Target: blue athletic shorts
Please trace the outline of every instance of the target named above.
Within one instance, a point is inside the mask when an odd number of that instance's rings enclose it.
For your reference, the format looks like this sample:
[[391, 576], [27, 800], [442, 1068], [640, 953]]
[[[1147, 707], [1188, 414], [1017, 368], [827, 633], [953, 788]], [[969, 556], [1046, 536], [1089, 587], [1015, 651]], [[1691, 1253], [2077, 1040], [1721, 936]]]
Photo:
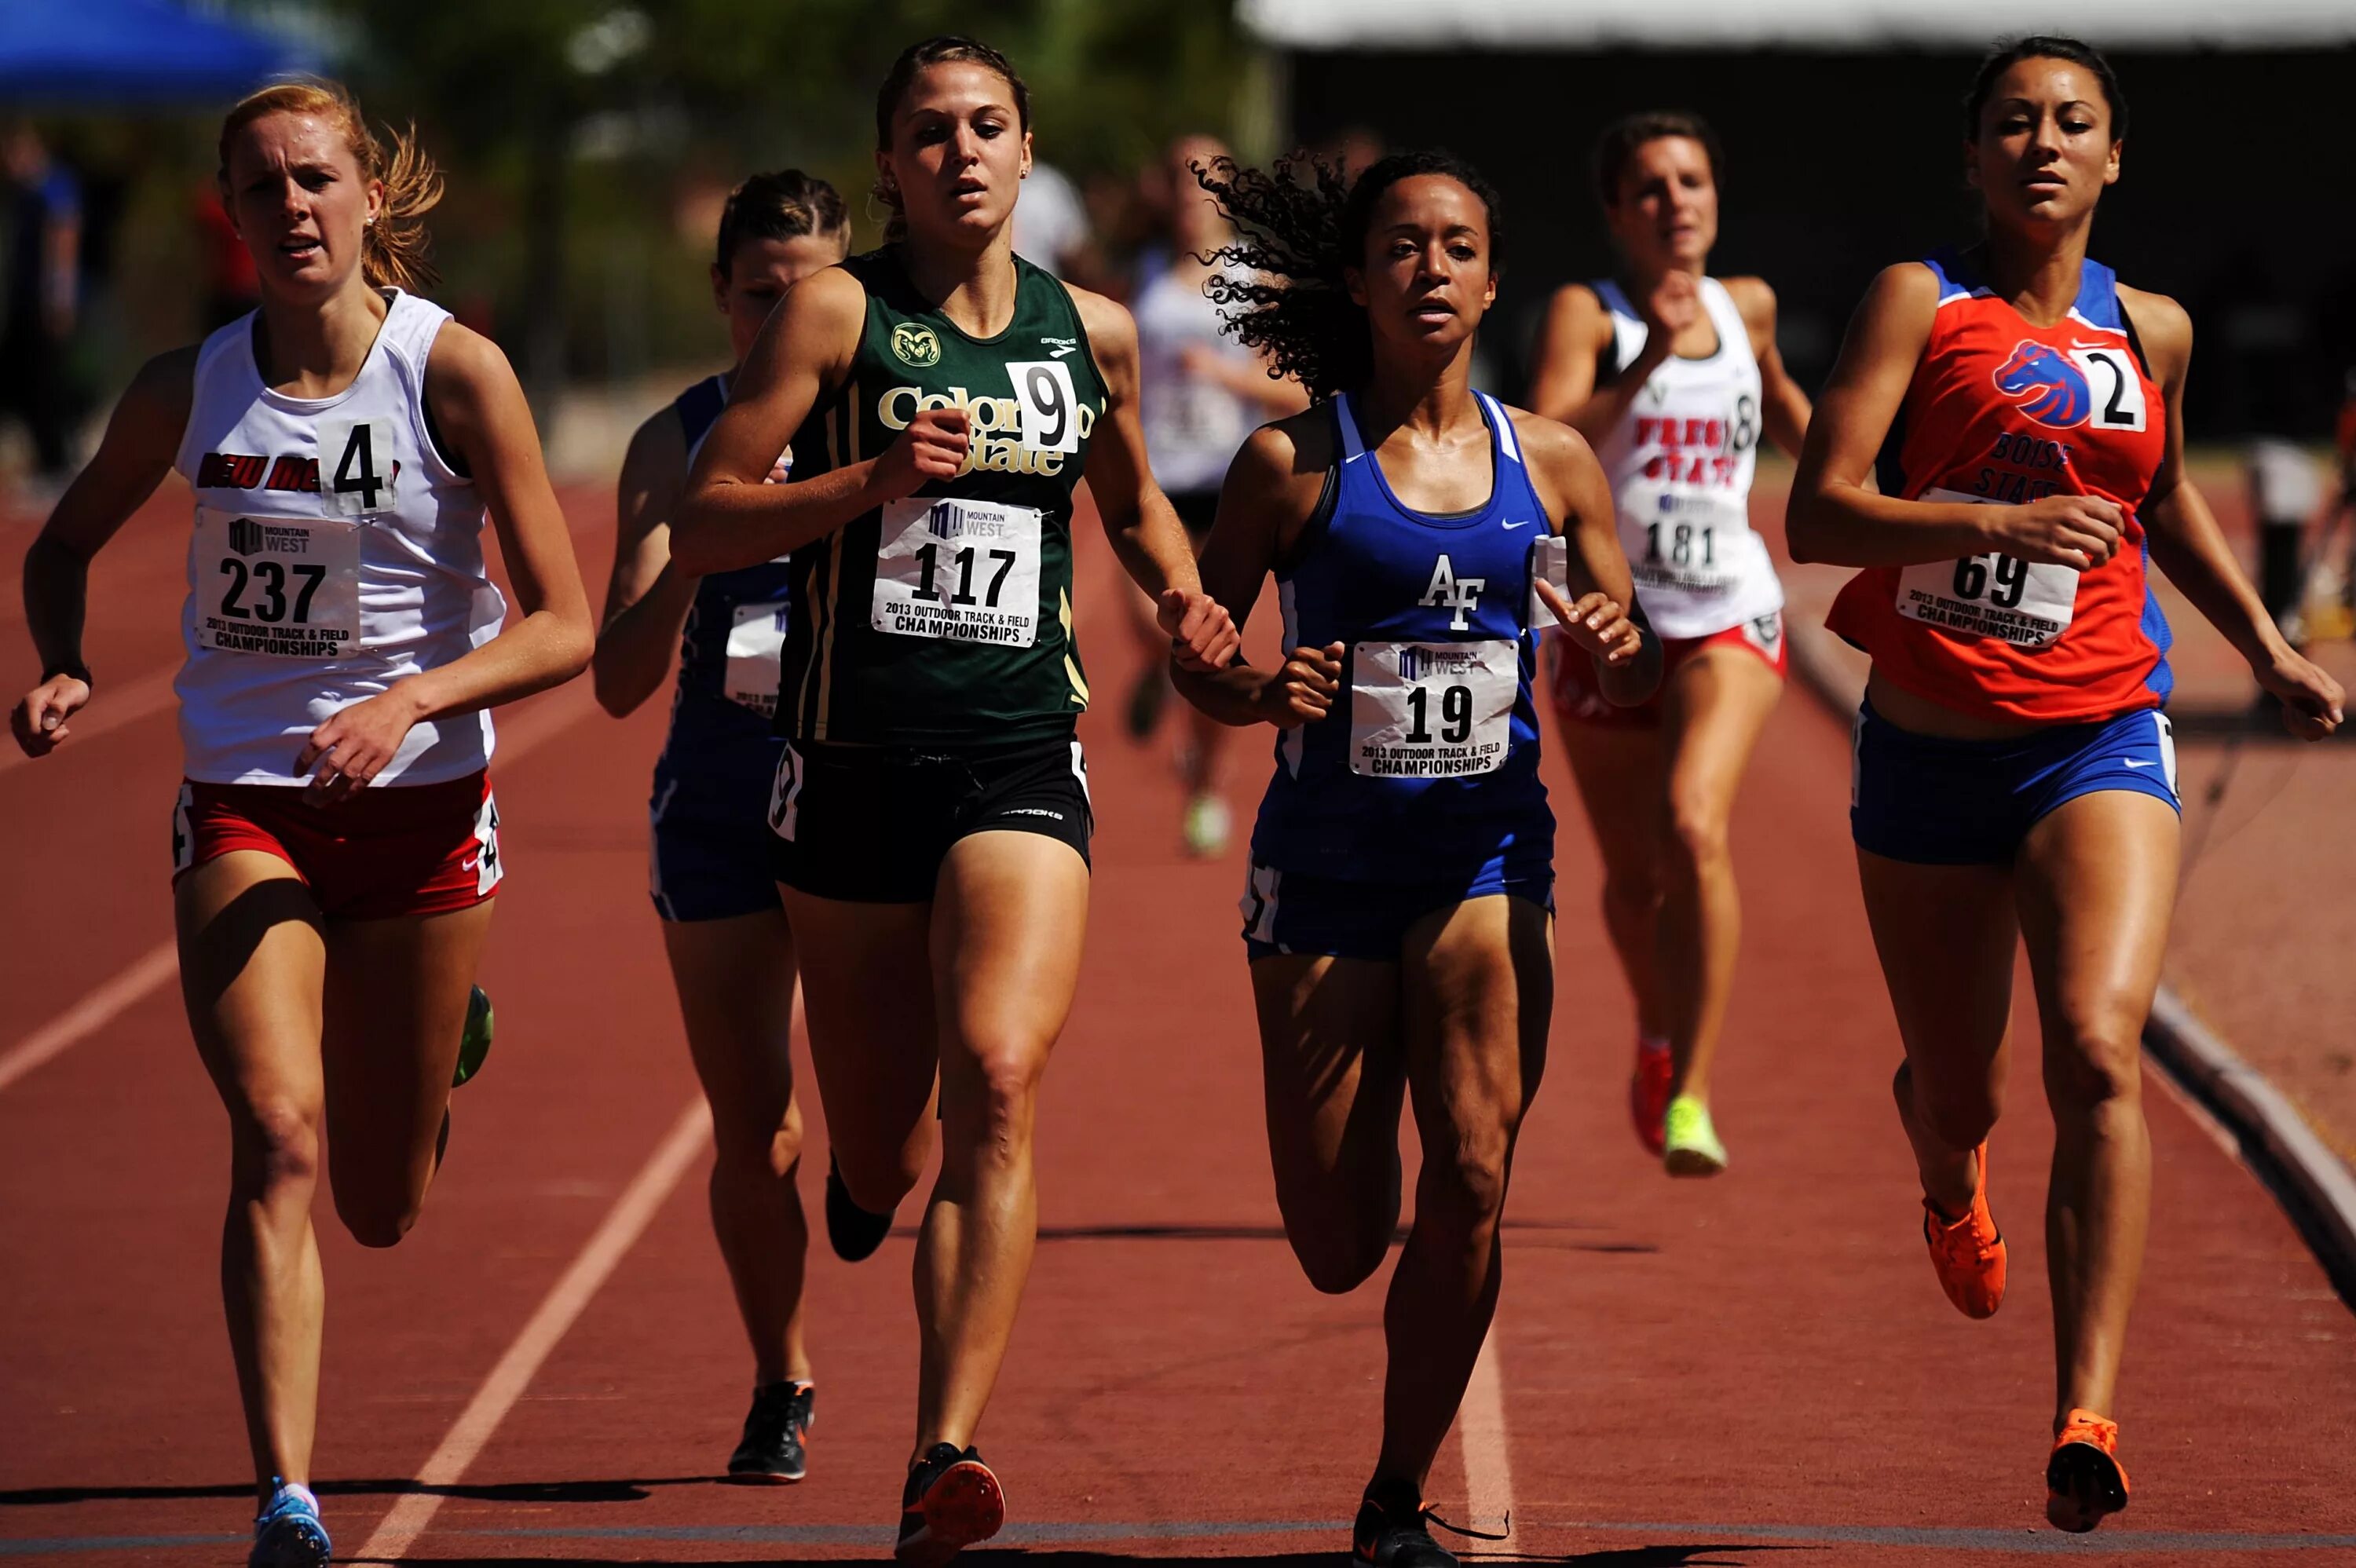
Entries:
[[657, 765], [651, 801], [650, 892], [659, 915], [668, 923], [727, 919], [783, 907], [770, 869], [767, 809], [776, 761], [784, 744], [764, 737], [757, 747], [689, 748], [686, 759], [674, 758], [669, 749]]
[[1278, 955], [1316, 955], [1397, 962], [1407, 929], [1431, 912], [1479, 897], [1502, 894], [1535, 903], [1552, 914], [1554, 872], [1550, 859], [1508, 859], [1500, 856], [1468, 877], [1399, 882], [1345, 880], [1251, 865], [1240, 907], [1248, 957], [1253, 960]]
[[2138, 709], [2104, 720], [2052, 726], [2023, 736], [1995, 741], [1966, 741], [1922, 735], [1897, 728], [1865, 703], [1853, 722], [1852, 835], [1859, 848], [1896, 861], [1939, 865], [2010, 865], [2033, 825], [2070, 800], [2106, 790], [2152, 795], [2180, 811], [2170, 721], [2158, 709]]

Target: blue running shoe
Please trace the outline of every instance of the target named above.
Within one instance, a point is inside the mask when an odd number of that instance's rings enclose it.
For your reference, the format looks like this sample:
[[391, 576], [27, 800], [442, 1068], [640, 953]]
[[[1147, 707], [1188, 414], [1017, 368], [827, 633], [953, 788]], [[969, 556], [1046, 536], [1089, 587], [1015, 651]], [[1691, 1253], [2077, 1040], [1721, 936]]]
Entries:
[[316, 1498], [306, 1486], [278, 1482], [268, 1504], [255, 1520], [253, 1546], [249, 1556], [249, 1568], [325, 1568], [331, 1559], [332, 1545], [319, 1516]]

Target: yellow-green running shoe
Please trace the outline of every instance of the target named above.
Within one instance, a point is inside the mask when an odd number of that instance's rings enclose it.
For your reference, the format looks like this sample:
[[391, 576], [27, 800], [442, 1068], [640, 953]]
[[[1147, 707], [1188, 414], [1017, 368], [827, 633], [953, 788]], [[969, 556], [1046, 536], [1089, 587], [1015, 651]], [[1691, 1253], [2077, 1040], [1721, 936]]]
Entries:
[[1707, 1104], [1689, 1095], [1678, 1095], [1670, 1102], [1665, 1119], [1665, 1167], [1669, 1175], [1679, 1177], [1709, 1177], [1724, 1172], [1729, 1163], [1727, 1152], [1717, 1136]]
[[490, 1050], [494, 1029], [494, 1012], [487, 992], [478, 985], [472, 987], [453, 1082], [454, 1087], [466, 1083], [480, 1069]]

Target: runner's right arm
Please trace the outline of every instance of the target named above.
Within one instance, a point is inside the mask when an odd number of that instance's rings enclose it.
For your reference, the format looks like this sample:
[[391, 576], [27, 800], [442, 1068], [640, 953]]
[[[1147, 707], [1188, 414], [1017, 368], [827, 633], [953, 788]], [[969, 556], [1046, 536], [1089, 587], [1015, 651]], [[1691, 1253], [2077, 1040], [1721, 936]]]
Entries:
[[91, 689], [82, 647], [89, 563], [130, 517], [150, 497], [172, 466], [188, 419], [198, 349], [190, 346], [157, 356], [142, 368], [113, 411], [97, 453], [70, 485], [27, 552], [24, 568], [23, 594], [28, 625], [43, 671], [40, 682], [20, 700], [11, 714], [12, 732], [27, 756], [42, 757], [70, 735], [66, 721], [91, 700]]
[[1618, 427], [1655, 371], [1666, 359], [1675, 334], [1653, 330], [1636, 363], [1624, 368], [1609, 387], [1597, 387], [1601, 356], [1613, 341], [1612, 320], [1594, 291], [1582, 283], [1565, 284], [1554, 296], [1541, 336], [1539, 357], [1530, 389], [1530, 411], [1578, 431], [1591, 445], [1600, 444]]
[[782, 556], [833, 532], [884, 503], [912, 495], [929, 480], [953, 478], [963, 464], [969, 436], [962, 410], [931, 410], [917, 413], [905, 432], [876, 457], [782, 485], [766, 484], [777, 457], [823, 396], [849, 378], [865, 316], [866, 291], [851, 273], [838, 266], [808, 277], [788, 291], [770, 317], [733, 383], [730, 401], [706, 435], [670, 528], [670, 552], [676, 569], [695, 575], [744, 568]]
[[599, 705], [615, 717], [626, 716], [655, 692], [669, 672], [672, 656], [700, 580], [679, 570], [670, 559], [670, 522], [686, 482], [687, 447], [677, 410], [667, 407], [648, 419], [633, 435], [618, 479], [616, 552], [602, 624], [592, 663], [592, 679]]
[[2030, 562], [2062, 564], [2083, 571], [2108, 560], [2115, 551], [2125, 517], [2114, 504], [2093, 496], [2053, 495], [2025, 506], [1909, 500], [1879, 494], [1868, 485], [1876, 456], [1894, 422], [1930, 338], [1938, 301], [1938, 282], [1920, 262], [1888, 267], [1875, 279], [1852, 321], [1835, 368], [1808, 426], [1787, 511], [1787, 545], [1794, 560], [1860, 567], [1902, 566], [1959, 559], [1995, 549]]
[[[1235, 456], [1222, 488], [1215, 521], [1197, 566], [1204, 592], [1227, 611], [1239, 635], [1267, 574], [1295, 547], [1301, 530], [1316, 508], [1333, 459], [1331, 418], [1322, 411], [1313, 410], [1258, 429]], [[1173, 682], [1182, 695], [1217, 722], [1241, 727], [1266, 721], [1286, 730], [1325, 716], [1338, 690], [1344, 648], [1339, 642], [1322, 648], [1289, 649], [1285, 663], [1274, 672], [1252, 669], [1239, 656], [1217, 671], [1192, 670], [1172, 661]]]

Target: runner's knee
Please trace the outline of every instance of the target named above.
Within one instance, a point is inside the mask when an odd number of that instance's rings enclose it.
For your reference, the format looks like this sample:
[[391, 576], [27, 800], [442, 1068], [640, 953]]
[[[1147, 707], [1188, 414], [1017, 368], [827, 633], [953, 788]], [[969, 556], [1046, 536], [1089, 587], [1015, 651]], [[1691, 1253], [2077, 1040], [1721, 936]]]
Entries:
[[[944, 1107], [944, 1130], [958, 1129], [969, 1136], [969, 1147], [982, 1157], [1008, 1157], [1027, 1147], [1032, 1136], [1037, 1088], [1044, 1072], [1046, 1051], [1024, 1033], [986, 1031], [969, 1037], [965, 1043], [973, 1059], [958, 1075], [958, 1089]], [[944, 1093], [948, 1093], [948, 1075], [944, 1073]]]
[[1687, 877], [1725, 861], [1729, 855], [1729, 827], [1723, 810], [1701, 792], [1673, 787], [1669, 810], [1668, 858], [1672, 873]]
[[2072, 1024], [2044, 1052], [2043, 1072], [2049, 1100], [2056, 1112], [2096, 1115], [2112, 1109], [2132, 1109], [2139, 1104], [2139, 1039], [2123, 1026]]
[[1660, 901], [1658, 880], [1648, 867], [1641, 869], [1608, 868], [1603, 883], [1602, 900], [1605, 918], [1612, 926], [1621, 927], [1649, 919]]
[[715, 1179], [779, 1180], [790, 1177], [802, 1157], [803, 1127], [798, 1104], [789, 1102], [782, 1118], [747, 1115], [736, 1108], [714, 1107]]
[[316, 1106], [306, 1106], [296, 1101], [272, 1097], [251, 1103], [235, 1113], [234, 1161], [242, 1182], [266, 1191], [316, 1185], [320, 1163], [320, 1114]]
[[1418, 1221], [1422, 1224], [1427, 1217], [1467, 1234], [1492, 1232], [1502, 1211], [1508, 1179], [1513, 1132], [1500, 1121], [1485, 1127], [1459, 1129], [1451, 1147], [1427, 1150], [1419, 1186]]

